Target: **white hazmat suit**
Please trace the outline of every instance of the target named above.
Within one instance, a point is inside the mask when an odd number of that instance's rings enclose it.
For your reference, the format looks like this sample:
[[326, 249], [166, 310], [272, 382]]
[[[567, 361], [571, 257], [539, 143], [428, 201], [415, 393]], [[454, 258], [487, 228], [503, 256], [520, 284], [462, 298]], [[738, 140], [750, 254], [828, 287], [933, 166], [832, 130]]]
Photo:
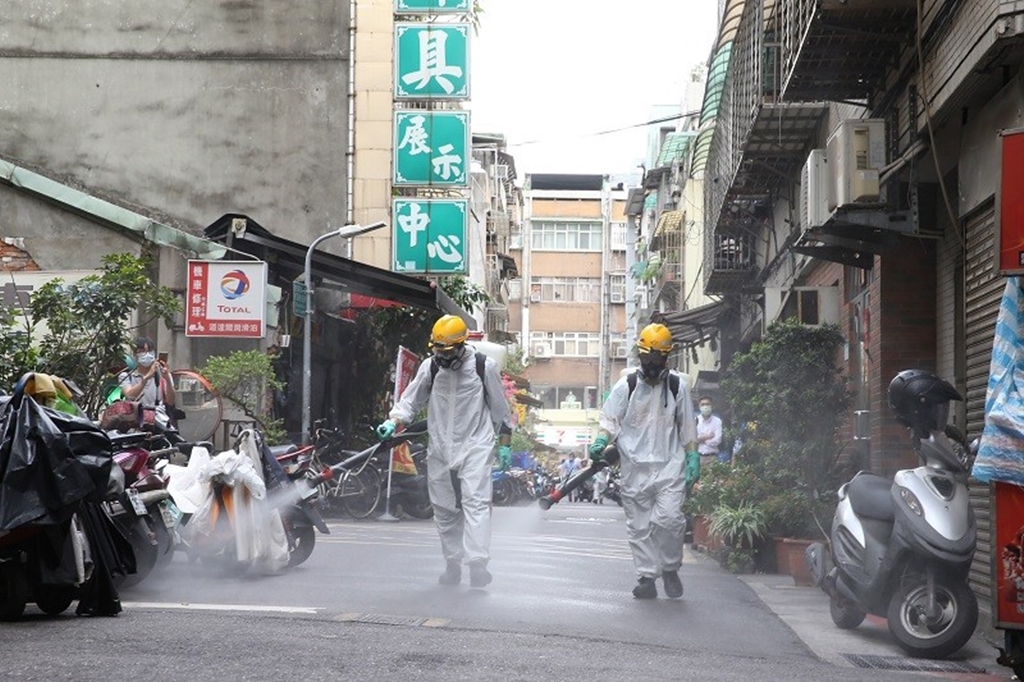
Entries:
[[657, 578], [664, 572], [676, 572], [682, 563], [685, 523], [681, 508], [685, 498], [684, 476], [687, 445], [696, 440], [695, 421], [687, 377], [673, 371], [679, 378], [677, 394], [673, 397], [667, 374], [653, 386], [639, 376], [633, 394], [629, 395], [628, 376], [621, 377], [611, 390], [604, 404], [599, 418], [600, 428], [615, 438], [620, 455], [620, 483], [629, 541], [638, 577]]
[[[449, 369], [439, 368], [432, 380], [431, 358], [422, 362], [415, 376], [389, 414], [389, 418], [404, 424], [411, 423], [425, 405], [428, 410], [428, 487], [445, 561], [487, 565], [491, 532], [492, 470], [497, 426], [505, 424], [510, 430], [514, 425], [497, 366], [493, 359], [487, 357], [483, 384], [477, 372], [475, 354], [479, 351], [466, 344], [460, 366]], [[458, 478], [461, 492], [461, 510], [457, 509], [453, 478]]]

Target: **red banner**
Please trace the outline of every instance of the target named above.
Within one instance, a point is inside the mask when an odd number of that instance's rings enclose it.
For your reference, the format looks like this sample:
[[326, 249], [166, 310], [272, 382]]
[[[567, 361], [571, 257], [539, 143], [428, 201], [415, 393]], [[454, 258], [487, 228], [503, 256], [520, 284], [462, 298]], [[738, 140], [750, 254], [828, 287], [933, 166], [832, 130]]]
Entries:
[[[420, 364], [420, 358], [407, 348], [400, 346], [398, 353], [396, 364], [394, 394], [397, 399], [411, 382]], [[399, 473], [416, 474], [417, 470], [406, 442], [392, 449], [392, 470]]]
[[997, 627], [1024, 627], [1024, 488], [1009, 483], [995, 482], [992, 488], [992, 574], [994, 579], [993, 602], [994, 617]]

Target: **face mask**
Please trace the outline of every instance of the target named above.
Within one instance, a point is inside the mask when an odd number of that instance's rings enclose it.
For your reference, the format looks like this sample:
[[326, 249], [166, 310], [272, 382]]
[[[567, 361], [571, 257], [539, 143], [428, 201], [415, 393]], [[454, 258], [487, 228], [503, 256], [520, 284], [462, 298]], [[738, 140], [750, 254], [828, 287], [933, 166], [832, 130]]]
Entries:
[[148, 366], [152, 365], [156, 358], [155, 353], [151, 351], [146, 351], [148, 352], [143, 352], [136, 355], [136, 360], [139, 365], [148, 367]]
[[435, 351], [434, 356], [439, 366], [446, 369], [458, 369], [461, 365], [461, 360], [465, 346], [460, 345], [452, 349], [443, 351]]
[[702, 416], [706, 417], [711, 416], [712, 412], [712, 406], [706, 405], [702, 405], [700, 408], [700, 412]]
[[652, 380], [659, 378], [665, 370], [667, 363], [667, 358], [664, 354], [653, 352], [640, 354], [641, 371], [645, 379]]

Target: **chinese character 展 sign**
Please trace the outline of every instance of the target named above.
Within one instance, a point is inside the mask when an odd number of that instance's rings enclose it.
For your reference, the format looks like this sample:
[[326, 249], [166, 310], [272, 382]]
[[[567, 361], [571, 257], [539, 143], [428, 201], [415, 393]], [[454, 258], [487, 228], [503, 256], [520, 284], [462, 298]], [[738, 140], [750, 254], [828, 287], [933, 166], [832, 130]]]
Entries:
[[465, 100], [469, 98], [469, 41], [470, 25], [462, 23], [444, 24], [420, 23], [400, 23], [395, 24], [395, 98], [404, 100], [413, 99], [442, 99]]
[[471, 8], [471, 0], [395, 0], [394, 9], [396, 14], [431, 14], [454, 13], [468, 13]]
[[188, 265], [188, 287], [185, 304], [187, 336], [220, 337], [239, 337], [262, 338], [265, 332], [265, 320], [267, 273], [267, 263], [250, 261], [234, 262], [189, 260]]
[[466, 272], [466, 240], [468, 201], [463, 199], [427, 200], [417, 199], [394, 199], [392, 213], [395, 222], [393, 232], [393, 270], [397, 272], [436, 274], [451, 274]]
[[394, 185], [440, 185], [452, 187], [466, 187], [468, 183], [467, 165], [470, 142], [469, 113], [460, 111], [444, 112], [429, 112], [416, 110], [394, 112]]

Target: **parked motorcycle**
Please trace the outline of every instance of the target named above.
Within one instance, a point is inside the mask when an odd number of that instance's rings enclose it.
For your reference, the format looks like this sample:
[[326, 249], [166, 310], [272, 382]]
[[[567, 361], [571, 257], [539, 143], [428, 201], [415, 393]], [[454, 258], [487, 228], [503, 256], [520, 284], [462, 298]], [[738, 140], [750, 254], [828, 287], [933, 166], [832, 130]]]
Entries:
[[602, 491], [601, 498], [609, 500], [622, 507], [621, 488], [619, 480], [620, 474], [618, 468], [610, 468], [605, 470], [608, 472], [608, 478]]
[[966, 483], [969, 469], [963, 454], [963, 437], [954, 427], [946, 427], [950, 401], [963, 399], [954, 387], [933, 374], [920, 370], [905, 370], [892, 379], [888, 392], [889, 404], [900, 422], [910, 429], [913, 446], [922, 462], [920, 467], [898, 471], [892, 479], [862, 471], [839, 489], [839, 500], [830, 534], [830, 555], [822, 543], [811, 544], [806, 555], [813, 579], [829, 595], [831, 616], [836, 626], [845, 630], [857, 627], [869, 613], [886, 618], [891, 635], [909, 655], [926, 658], [945, 658], [962, 647], [971, 637], [978, 621], [978, 603], [966, 580], [976, 545], [976, 523], [969, 503]]
[[[48, 406], [61, 404], [54, 397], [54, 387], [63, 392], [63, 381], [48, 375], [29, 373], [20, 378], [11, 397], [0, 397], [0, 498], [5, 499], [0, 512], [0, 621], [19, 618], [28, 602], [34, 602], [43, 612], [54, 616], [65, 611], [76, 598], [79, 602], [77, 613], [85, 615], [116, 615], [121, 609], [112, 575], [132, 572], [135, 566], [131, 550], [98, 507], [107, 492], [120, 490], [123, 485], [121, 470], [112, 464], [110, 439], [94, 423], [74, 413], [73, 404], [67, 402], [70, 412]], [[66, 402], [73, 396], [64, 394]]]
[[164, 479], [153, 468], [158, 461], [179, 453], [176, 447], [150, 450], [150, 434], [138, 432], [110, 436], [116, 450], [113, 459], [123, 472], [125, 484], [123, 492], [108, 498], [104, 503], [104, 510], [132, 546], [136, 559], [136, 572], [118, 579], [120, 585], [130, 587], [144, 580], [154, 569], [165, 567], [173, 558], [175, 543], [174, 537], [175, 529], [182, 515], [172, 500]]
[[314, 465], [314, 446], [299, 448], [294, 445], [263, 446], [265, 474], [270, 491], [286, 485], [293, 486], [298, 493], [290, 496], [279, 509], [288, 541], [289, 553], [289, 566], [297, 566], [306, 561], [312, 553], [315, 546], [316, 530], [326, 535], [331, 533], [320, 512], [319, 485], [334, 476], [330, 471], [318, 471]]
[[[426, 465], [427, 447], [421, 443], [411, 443], [409, 447], [409, 454], [416, 468], [416, 473], [402, 471], [392, 468], [390, 475], [390, 492], [384, 495], [390, 506], [388, 511], [393, 513], [399, 510], [415, 519], [429, 519], [433, 517], [433, 508], [429, 496]], [[388, 474], [385, 469], [382, 473], [384, 485], [388, 485]]]

